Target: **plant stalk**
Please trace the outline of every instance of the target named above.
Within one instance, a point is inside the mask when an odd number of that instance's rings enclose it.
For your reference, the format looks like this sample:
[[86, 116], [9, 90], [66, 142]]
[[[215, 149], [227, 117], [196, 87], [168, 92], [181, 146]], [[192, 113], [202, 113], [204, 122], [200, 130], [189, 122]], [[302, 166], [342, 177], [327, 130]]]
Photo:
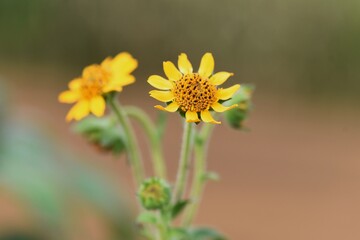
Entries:
[[142, 127], [145, 131], [148, 137], [150, 146], [150, 152], [152, 156], [154, 171], [156, 176], [161, 178], [166, 179], [166, 171], [165, 162], [161, 146], [161, 140], [160, 135], [156, 127], [148, 116], [140, 109], [136, 107], [126, 107], [125, 110], [126, 114], [139, 122]]
[[214, 124], [205, 124], [201, 130], [201, 131], [196, 137], [194, 150], [195, 154], [195, 160], [194, 173], [191, 192], [190, 195], [191, 203], [185, 211], [183, 220], [183, 224], [186, 228], [190, 226], [198, 210], [204, 190], [206, 182], [205, 176], [206, 172], [206, 155], [209, 143], [210, 138], [214, 128]]
[[112, 109], [120, 123], [123, 128], [125, 134], [127, 139], [126, 145], [135, 181], [135, 185], [138, 186], [141, 184], [144, 179], [145, 174], [143, 164], [141, 159], [140, 150], [138, 149], [138, 145], [133, 130], [129, 121], [123, 109], [118, 101], [116, 101], [114, 97], [109, 99], [109, 102]]
[[182, 199], [185, 189], [191, 162], [191, 147], [193, 143], [193, 135], [194, 123], [191, 123], [185, 122], [183, 136], [182, 145], [180, 157], [179, 164], [176, 181], [174, 193], [174, 203], [175, 203]]

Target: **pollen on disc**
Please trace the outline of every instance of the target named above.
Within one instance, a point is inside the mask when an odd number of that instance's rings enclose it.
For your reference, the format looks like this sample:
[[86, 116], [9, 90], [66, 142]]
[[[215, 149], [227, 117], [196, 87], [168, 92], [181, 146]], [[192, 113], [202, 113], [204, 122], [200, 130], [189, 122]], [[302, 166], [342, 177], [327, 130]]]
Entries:
[[179, 104], [182, 111], [189, 111], [187, 110], [198, 112], [204, 111], [209, 109], [212, 104], [217, 101], [216, 96], [217, 87], [211, 84], [210, 84], [207, 78], [202, 77], [196, 73], [191, 74], [187, 74], [183, 76], [180, 80], [176, 81], [175, 87], [173, 88], [173, 92], [175, 96], [175, 101]]

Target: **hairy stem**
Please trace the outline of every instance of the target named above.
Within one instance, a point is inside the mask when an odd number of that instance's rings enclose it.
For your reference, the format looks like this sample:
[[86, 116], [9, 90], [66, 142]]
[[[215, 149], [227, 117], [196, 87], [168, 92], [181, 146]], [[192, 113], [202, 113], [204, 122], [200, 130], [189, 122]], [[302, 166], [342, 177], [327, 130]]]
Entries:
[[156, 127], [146, 113], [140, 109], [136, 107], [125, 107], [125, 111], [128, 116], [133, 118], [138, 121], [148, 137], [150, 146], [150, 152], [152, 156], [153, 164], [155, 175], [161, 178], [166, 179], [166, 170], [165, 163], [161, 146], [161, 138], [159, 133]]
[[182, 199], [185, 190], [191, 159], [191, 148], [193, 141], [193, 135], [194, 123], [191, 123], [185, 122], [184, 129], [182, 144], [182, 146], [178, 170], [174, 193], [174, 202], [176, 202]]
[[183, 225], [187, 227], [190, 226], [198, 210], [201, 200], [202, 195], [205, 187], [206, 181], [204, 177], [206, 173], [206, 155], [211, 134], [213, 132], [214, 126], [213, 124], [205, 124], [202, 129], [200, 133], [196, 136], [195, 145], [195, 162], [194, 173], [191, 192], [190, 195], [191, 201], [191, 205], [189, 205], [184, 214]]
[[125, 114], [123, 109], [118, 101], [115, 100], [115, 98], [110, 98], [109, 102], [112, 109], [120, 123], [123, 128], [125, 134], [127, 139], [126, 145], [134, 177], [136, 186], [139, 186], [142, 182], [144, 178], [144, 169], [140, 153], [140, 150], [138, 149], [138, 145], [131, 125], [128, 119]]

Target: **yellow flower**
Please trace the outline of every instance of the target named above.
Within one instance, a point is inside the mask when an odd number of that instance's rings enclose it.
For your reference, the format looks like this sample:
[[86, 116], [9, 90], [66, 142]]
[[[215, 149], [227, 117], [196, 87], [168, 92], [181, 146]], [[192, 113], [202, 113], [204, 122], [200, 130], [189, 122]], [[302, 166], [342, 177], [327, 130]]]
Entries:
[[94, 64], [87, 67], [82, 71], [82, 76], [73, 80], [69, 84], [69, 90], [62, 92], [59, 96], [59, 101], [63, 103], [76, 103], [69, 111], [66, 117], [66, 121], [76, 120], [80, 120], [91, 113], [98, 117], [100, 117], [104, 115], [106, 105], [103, 95], [112, 91], [122, 91], [123, 86], [129, 85], [135, 81], [135, 77], [130, 73], [137, 68], [138, 62], [128, 53], [124, 52], [119, 54], [114, 58], [108, 57], [100, 64]]
[[183, 53], [178, 56], [178, 70], [172, 62], [168, 61], [163, 63], [164, 72], [168, 79], [162, 77], [157, 75], [153, 75], [148, 78], [148, 83], [159, 90], [154, 90], [150, 91], [150, 96], [160, 101], [169, 104], [165, 107], [156, 104], [155, 108], [170, 112], [174, 112], [178, 111], [185, 113], [186, 122], [200, 122], [200, 117], [203, 122], [220, 124], [220, 122], [214, 120], [210, 112], [212, 110], [216, 112], [223, 112], [238, 106], [235, 104], [229, 107], [223, 106], [219, 101], [229, 100], [238, 89], [241, 85], [237, 84], [228, 88], [218, 88], [218, 86], [224, 83], [234, 73], [224, 72], [220, 72], [213, 74], [214, 66], [214, 59], [211, 53], [207, 53], [203, 55], [198, 72], [194, 74], [192, 65], [188, 59], [186, 54]]

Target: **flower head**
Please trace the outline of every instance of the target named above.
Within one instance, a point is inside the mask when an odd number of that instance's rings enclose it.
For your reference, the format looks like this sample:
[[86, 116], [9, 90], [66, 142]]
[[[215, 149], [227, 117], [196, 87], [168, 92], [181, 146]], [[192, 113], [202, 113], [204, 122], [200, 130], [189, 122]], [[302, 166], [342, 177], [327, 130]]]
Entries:
[[142, 183], [138, 192], [139, 197], [143, 207], [149, 210], [161, 209], [163, 207], [167, 206], [170, 202], [171, 196], [171, 192], [170, 187], [166, 181], [162, 179], [156, 177], [147, 179]]
[[193, 68], [185, 53], [181, 53], [178, 58], [178, 70], [172, 62], [168, 61], [163, 63], [164, 72], [168, 79], [162, 77], [157, 75], [153, 75], [148, 78], [148, 83], [159, 90], [154, 90], [150, 91], [150, 96], [160, 101], [169, 104], [165, 107], [158, 105], [154, 106], [158, 109], [170, 112], [174, 112], [179, 111], [185, 114], [186, 122], [200, 122], [200, 118], [203, 122], [220, 124], [221, 123], [213, 119], [210, 111], [223, 112], [237, 106], [236, 104], [229, 107], [223, 106], [220, 102], [230, 99], [240, 86], [239, 83], [229, 88], [218, 88], [218, 86], [224, 83], [234, 73], [224, 72], [220, 72], [213, 74], [214, 66], [214, 59], [211, 53], [204, 54], [201, 61], [199, 69], [195, 74]]
[[136, 59], [135, 59], [128, 53], [124, 52], [119, 54], [114, 58], [108, 57], [100, 64], [94, 64], [87, 67], [82, 71], [82, 76], [73, 80], [69, 84], [69, 90], [62, 92], [59, 96], [59, 101], [63, 103], [76, 103], [67, 114], [66, 119], [67, 121], [76, 120], [80, 120], [91, 113], [98, 117], [104, 116], [105, 106], [104, 94], [114, 91], [122, 91], [123, 86], [133, 83], [136, 78], [130, 73], [135, 70], [138, 64]]

